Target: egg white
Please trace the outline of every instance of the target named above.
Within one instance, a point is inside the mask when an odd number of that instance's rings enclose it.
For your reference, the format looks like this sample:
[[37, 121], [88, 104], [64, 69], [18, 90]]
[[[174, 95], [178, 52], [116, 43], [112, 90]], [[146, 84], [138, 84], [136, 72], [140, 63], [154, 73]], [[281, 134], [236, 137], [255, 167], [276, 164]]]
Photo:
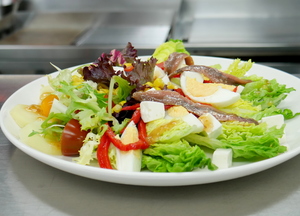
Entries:
[[[189, 92], [188, 87], [189, 83], [187, 83], [187, 78], [191, 78], [197, 80], [195, 81], [199, 82], [199, 88], [201, 84], [202, 85], [207, 85], [208, 89], [210, 84], [208, 82], [207, 84], [203, 83], [204, 80], [201, 74], [200, 74], [196, 72], [187, 71], [183, 72], [180, 79], [180, 83], [182, 90], [192, 101], [197, 102], [208, 104], [218, 107], [225, 107], [230, 105], [234, 103], [238, 100], [240, 99], [240, 94], [227, 89], [225, 89], [218, 85], [218, 89], [210, 95], [201, 97], [199, 96], [193, 96], [196, 95], [192, 92]], [[197, 86], [194, 87], [197, 88]]]

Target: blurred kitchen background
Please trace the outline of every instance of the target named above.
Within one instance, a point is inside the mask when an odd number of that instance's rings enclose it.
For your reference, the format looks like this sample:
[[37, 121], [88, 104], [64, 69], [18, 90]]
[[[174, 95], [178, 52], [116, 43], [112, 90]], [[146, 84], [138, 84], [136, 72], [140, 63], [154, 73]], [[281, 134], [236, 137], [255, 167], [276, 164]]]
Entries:
[[148, 55], [153, 53], [155, 47], [171, 38], [183, 40], [189, 52], [193, 55], [200, 55], [247, 59], [292, 73], [300, 73], [300, 0], [152, 0], [14, 0], [0, 0], [0, 74], [43, 74], [55, 71], [49, 62], [63, 68], [94, 61], [103, 52], [107, 52], [114, 48], [122, 50], [130, 41], [138, 51], [138, 55]]

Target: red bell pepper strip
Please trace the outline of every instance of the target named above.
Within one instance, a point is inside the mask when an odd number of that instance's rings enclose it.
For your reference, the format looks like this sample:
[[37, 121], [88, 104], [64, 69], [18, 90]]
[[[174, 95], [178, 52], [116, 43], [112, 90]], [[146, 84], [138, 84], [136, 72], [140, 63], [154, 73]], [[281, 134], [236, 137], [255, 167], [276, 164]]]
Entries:
[[156, 66], [160, 67], [163, 71], [165, 69], [164, 64], [164, 62], [159, 62], [161, 63], [157, 63]]
[[173, 90], [175, 91], [180, 94], [180, 95], [185, 96], [185, 95], [182, 89], [180, 88], [175, 89]]
[[140, 103], [138, 103], [136, 104], [131, 106], [127, 106], [122, 108], [121, 111], [130, 110], [135, 110], [140, 107]]
[[98, 146], [97, 153], [97, 157], [99, 165], [102, 168], [108, 169], [112, 169], [112, 167], [109, 158], [108, 154], [108, 150], [110, 145], [110, 140], [107, 136], [106, 134], [103, 134], [102, 138], [101, 136], [100, 144]]
[[132, 116], [131, 121], [132, 121], [136, 124], [140, 121], [141, 117], [141, 113], [140, 109], [136, 109], [138, 110], [135, 110]]
[[[131, 118], [131, 122], [132, 121], [136, 124], [140, 121], [141, 117], [141, 114], [140, 109], [136, 109], [138, 110], [135, 110]], [[125, 126], [121, 131], [120, 133], [122, 134], [126, 128]]]
[[134, 69], [133, 65], [124, 65], [124, 71], [129, 72], [133, 70]]
[[166, 110], [174, 106], [175, 105], [166, 105], [164, 106], [165, 110]]
[[118, 148], [122, 151], [136, 150], [139, 149], [145, 149], [149, 147], [149, 144], [145, 141], [147, 140], [140, 139], [136, 142], [124, 145], [121, 140], [115, 137], [116, 136], [111, 128], [108, 125], [108, 128], [105, 133], [108, 137], [110, 141], [111, 142]]
[[139, 138], [144, 141], [147, 142], [147, 136], [146, 125], [142, 119], [141, 119], [138, 124]]

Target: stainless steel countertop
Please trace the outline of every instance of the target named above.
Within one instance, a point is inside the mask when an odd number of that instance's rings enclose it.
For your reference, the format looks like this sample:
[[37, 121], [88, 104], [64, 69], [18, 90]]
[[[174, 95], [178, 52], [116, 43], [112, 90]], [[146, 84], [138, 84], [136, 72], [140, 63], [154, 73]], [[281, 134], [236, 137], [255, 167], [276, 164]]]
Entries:
[[[268, 170], [255, 174], [237, 179], [216, 183], [200, 185], [179, 187], [148, 187], [121, 185], [93, 180], [66, 173], [37, 161], [25, 154], [8, 141], [0, 130], [0, 215], [11, 216], [57, 215], [129, 215], [133, 216], [138, 215], [191, 215], [228, 215], [232, 216], [251, 215], [262, 216], [269, 215], [276, 216], [299, 215], [300, 191], [300, 155], [282, 164]], [[16, 90], [25, 84], [41, 76], [42, 75], [0, 75], [0, 106]], [[295, 75], [300, 78], [300, 73]]]

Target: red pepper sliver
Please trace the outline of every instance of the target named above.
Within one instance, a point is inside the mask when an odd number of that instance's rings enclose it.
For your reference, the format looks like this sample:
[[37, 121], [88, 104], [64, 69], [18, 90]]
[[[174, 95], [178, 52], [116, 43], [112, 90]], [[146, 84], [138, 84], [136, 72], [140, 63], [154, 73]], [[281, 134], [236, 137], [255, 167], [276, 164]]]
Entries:
[[136, 109], [138, 110], [135, 110], [132, 116], [131, 120], [136, 124], [140, 121], [141, 117], [141, 113], [140, 109]]
[[128, 65], [130, 66], [124, 66], [124, 71], [129, 72], [133, 70], [134, 69], [133, 65]]
[[[141, 117], [141, 113], [140, 109], [136, 109], [138, 110], [135, 110], [132, 116], [131, 121], [132, 121], [136, 124], [140, 121]], [[122, 134], [126, 128], [128, 126], [125, 126], [121, 131], [120, 133]]]
[[183, 96], [185, 96], [185, 95], [182, 89], [180, 88], [174, 89], [176, 92]]
[[174, 75], [173, 78], [178, 78], [182, 75], [180, 74], [176, 74], [178, 75]]
[[164, 62], [159, 62], [161, 63], [156, 64], [156, 66], [160, 67], [163, 71], [165, 69], [164, 64]]
[[166, 110], [174, 106], [175, 105], [166, 105], [164, 106], [165, 110]]
[[128, 110], [135, 110], [140, 107], [140, 105], [138, 102], [137, 104], [130, 106], [123, 107], [121, 110], [123, 111]]
[[147, 136], [146, 125], [144, 121], [142, 120], [140, 120], [138, 124], [139, 138], [142, 140], [147, 141]]
[[108, 127], [108, 128], [105, 133], [106, 133], [111, 142], [118, 148], [123, 151], [135, 150], [140, 149], [145, 149], [149, 147], [148, 143], [143, 140], [140, 139], [139, 141], [132, 143], [124, 145], [120, 139], [116, 138], [114, 133], [110, 127]]
[[98, 146], [97, 153], [97, 157], [99, 165], [102, 168], [108, 169], [112, 169], [112, 167], [109, 158], [108, 154], [108, 150], [110, 145], [110, 140], [107, 136], [106, 134], [103, 134], [102, 138], [101, 136], [100, 144]]

